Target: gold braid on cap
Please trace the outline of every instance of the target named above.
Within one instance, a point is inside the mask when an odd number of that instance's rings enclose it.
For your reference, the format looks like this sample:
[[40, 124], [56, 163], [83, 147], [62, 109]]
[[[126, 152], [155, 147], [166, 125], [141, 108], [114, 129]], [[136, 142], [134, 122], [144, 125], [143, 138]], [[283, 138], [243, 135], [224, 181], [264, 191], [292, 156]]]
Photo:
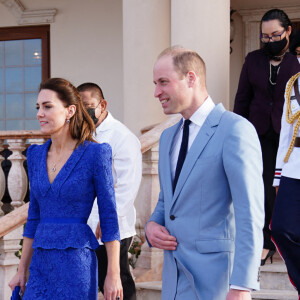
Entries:
[[300, 76], [300, 73], [298, 73], [293, 76], [292, 76], [288, 82], [285, 93], [287, 110], [286, 111], [286, 119], [287, 123], [292, 124], [297, 120], [293, 134], [288, 150], [284, 159], [285, 164], [287, 162], [293, 149], [296, 137], [300, 124], [300, 110], [299, 110], [294, 114], [292, 114], [291, 105], [291, 92], [294, 85], [296, 81]]

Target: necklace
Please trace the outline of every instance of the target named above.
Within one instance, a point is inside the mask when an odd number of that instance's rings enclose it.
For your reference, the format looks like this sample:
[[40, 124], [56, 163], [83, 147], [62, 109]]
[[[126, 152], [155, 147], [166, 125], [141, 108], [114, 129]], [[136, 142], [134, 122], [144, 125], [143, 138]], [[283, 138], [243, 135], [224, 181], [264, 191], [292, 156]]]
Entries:
[[63, 155], [56, 163], [55, 161], [52, 167], [52, 169], [50, 166], [50, 171], [54, 173], [54, 171], [55, 173], [57, 169], [56, 166], [62, 161], [63, 157]]
[[[269, 81], [271, 84], [272, 85], [276, 85], [276, 82], [272, 82], [272, 66], [271, 68], [272, 65], [270, 61], [269, 65], [270, 63], [270, 70]], [[280, 68], [280, 66], [278, 66], [277, 72], [277, 76], [278, 75]]]

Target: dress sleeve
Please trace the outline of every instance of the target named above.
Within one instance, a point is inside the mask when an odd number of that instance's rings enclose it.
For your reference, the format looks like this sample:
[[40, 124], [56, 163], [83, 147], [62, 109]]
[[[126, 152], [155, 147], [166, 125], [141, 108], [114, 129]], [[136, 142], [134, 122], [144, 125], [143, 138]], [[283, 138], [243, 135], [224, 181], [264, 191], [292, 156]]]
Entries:
[[[40, 210], [38, 202], [34, 195], [34, 191], [30, 191], [30, 200], [27, 221], [23, 235], [24, 237], [33, 238], [35, 234], [37, 227], [40, 222]], [[28, 173], [29, 181], [30, 183], [33, 177], [32, 174], [33, 157], [35, 156], [32, 157], [32, 150], [35, 146], [32, 146], [28, 148], [27, 153], [27, 159]]]
[[111, 148], [107, 143], [97, 145], [100, 153], [95, 154], [94, 167], [94, 181], [97, 198], [98, 207], [100, 219], [100, 224], [102, 236], [102, 242], [107, 242], [116, 240], [120, 240], [118, 221], [116, 207], [114, 187], [112, 173], [112, 153]]
[[237, 93], [235, 98], [235, 102], [233, 111], [238, 114], [246, 118], [247, 119], [249, 118], [249, 114], [250, 106], [253, 96], [253, 91], [252, 86], [249, 79], [249, 71], [248, 69], [250, 64], [249, 61], [249, 55], [245, 58], [245, 62], [242, 69], [240, 77], [239, 82]]

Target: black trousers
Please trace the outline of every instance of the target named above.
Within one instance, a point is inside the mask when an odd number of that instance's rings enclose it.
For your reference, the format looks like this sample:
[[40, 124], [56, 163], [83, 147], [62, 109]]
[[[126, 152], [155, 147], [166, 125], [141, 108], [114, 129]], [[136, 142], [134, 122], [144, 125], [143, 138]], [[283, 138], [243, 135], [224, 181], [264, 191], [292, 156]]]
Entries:
[[291, 282], [297, 289], [300, 295], [300, 220], [300, 180], [286, 177], [281, 177], [279, 188], [275, 204], [271, 226], [272, 232], [272, 237], [277, 247], [285, 262]]
[[[120, 255], [120, 275], [122, 283], [123, 289], [123, 300], [136, 300], [136, 293], [135, 284], [131, 274], [129, 265], [128, 256], [128, 251], [132, 241], [132, 237], [121, 240]], [[98, 259], [98, 285], [101, 292], [104, 293], [104, 285], [105, 279], [107, 272], [107, 268], [108, 262], [106, 249], [104, 245], [102, 245], [96, 250], [96, 254]]]
[[279, 134], [276, 133], [272, 127], [271, 127], [265, 135], [259, 136], [262, 151], [263, 163], [263, 176], [265, 195], [265, 222], [263, 230], [264, 238], [264, 243], [263, 248], [266, 249], [275, 250], [275, 246], [271, 240], [271, 232], [269, 228], [269, 225], [271, 221], [275, 202], [276, 195], [276, 191], [273, 186], [273, 182], [276, 163], [276, 159], [279, 142]]

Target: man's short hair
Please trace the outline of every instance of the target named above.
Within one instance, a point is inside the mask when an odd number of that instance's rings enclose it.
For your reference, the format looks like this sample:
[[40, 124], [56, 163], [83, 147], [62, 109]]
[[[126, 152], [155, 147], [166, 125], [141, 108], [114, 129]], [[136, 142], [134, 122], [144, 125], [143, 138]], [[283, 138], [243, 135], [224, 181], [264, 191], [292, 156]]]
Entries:
[[186, 75], [190, 71], [194, 71], [197, 76], [201, 78], [201, 83], [206, 86], [206, 69], [205, 64], [203, 60], [198, 53], [192, 50], [185, 48], [181, 46], [173, 46], [168, 48], [161, 52], [157, 59], [159, 59], [164, 56], [171, 56], [173, 60], [173, 64], [174, 68], [181, 78]]
[[94, 97], [98, 99], [99, 101], [103, 99], [105, 99], [101, 88], [96, 84], [95, 83], [87, 82], [82, 84], [77, 87], [78, 92], [83, 92], [87, 91], [91, 92], [92, 97]]

